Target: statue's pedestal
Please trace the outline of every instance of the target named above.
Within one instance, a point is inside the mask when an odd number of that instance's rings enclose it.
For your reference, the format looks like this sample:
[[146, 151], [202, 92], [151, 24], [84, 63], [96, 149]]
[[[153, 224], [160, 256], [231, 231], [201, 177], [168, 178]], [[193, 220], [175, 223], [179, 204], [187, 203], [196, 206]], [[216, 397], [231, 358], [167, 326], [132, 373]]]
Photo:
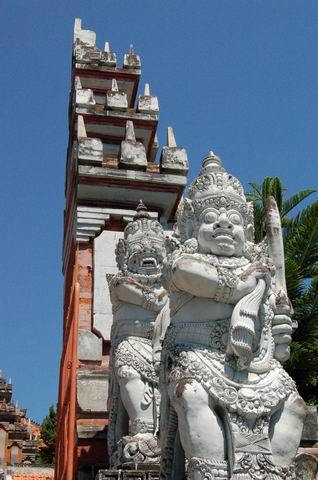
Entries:
[[140, 469], [140, 466], [137, 470], [117, 469], [118, 470], [111, 469], [103, 470], [99, 470], [95, 480], [159, 480], [159, 470], [152, 467], [154, 469], [146, 468]]

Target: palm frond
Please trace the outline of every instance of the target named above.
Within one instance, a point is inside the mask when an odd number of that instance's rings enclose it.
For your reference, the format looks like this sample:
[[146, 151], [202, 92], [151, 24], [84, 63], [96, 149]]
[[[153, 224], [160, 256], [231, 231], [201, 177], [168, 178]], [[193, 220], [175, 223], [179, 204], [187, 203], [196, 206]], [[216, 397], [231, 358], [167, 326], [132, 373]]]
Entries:
[[252, 192], [249, 193], [252, 194], [259, 196], [258, 197], [258, 199], [261, 199], [262, 197], [262, 188], [261, 184], [259, 184], [255, 182], [249, 182], [249, 184], [252, 188]]
[[317, 191], [318, 190], [312, 189], [308, 189], [301, 191], [293, 195], [283, 202], [281, 211], [283, 216], [287, 215], [289, 212], [297, 206], [305, 199], [309, 196]]

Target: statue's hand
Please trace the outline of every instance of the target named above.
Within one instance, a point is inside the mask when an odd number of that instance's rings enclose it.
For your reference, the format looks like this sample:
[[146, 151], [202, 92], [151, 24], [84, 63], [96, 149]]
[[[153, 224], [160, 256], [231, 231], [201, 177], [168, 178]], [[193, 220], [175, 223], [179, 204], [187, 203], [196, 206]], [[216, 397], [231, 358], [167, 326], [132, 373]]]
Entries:
[[275, 351], [274, 355], [276, 359], [282, 363], [286, 362], [289, 358], [290, 354], [290, 350], [289, 345], [291, 341], [292, 329], [292, 321], [290, 317], [290, 307], [287, 296], [280, 292], [278, 296], [277, 294], [276, 303], [274, 310], [275, 314], [272, 323], [272, 333], [275, 344]]
[[275, 268], [273, 264], [267, 258], [263, 262], [257, 261], [250, 265], [247, 270], [244, 271], [240, 276], [241, 280], [247, 280], [250, 278], [258, 279], [263, 278], [267, 284], [271, 282], [271, 277], [273, 277], [275, 273]]
[[237, 292], [238, 298], [235, 300], [239, 300], [254, 290], [257, 284], [258, 279], [263, 279], [269, 287], [271, 282], [271, 277], [274, 275], [275, 271], [273, 264], [267, 261], [262, 262], [256, 262], [252, 264], [240, 275], [239, 280], [237, 287]]

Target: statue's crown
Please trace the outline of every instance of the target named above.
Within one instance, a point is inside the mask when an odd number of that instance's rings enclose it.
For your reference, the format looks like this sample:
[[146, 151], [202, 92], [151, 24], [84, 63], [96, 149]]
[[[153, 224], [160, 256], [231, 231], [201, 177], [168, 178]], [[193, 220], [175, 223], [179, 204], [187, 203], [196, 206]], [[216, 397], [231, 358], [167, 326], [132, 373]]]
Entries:
[[151, 239], [152, 242], [158, 243], [162, 243], [165, 237], [163, 229], [160, 223], [156, 219], [152, 218], [143, 202], [141, 200], [136, 209], [136, 213], [133, 219], [126, 227], [124, 231], [124, 239], [130, 244], [138, 242], [144, 242]]
[[203, 160], [201, 170], [197, 178], [194, 180], [189, 189], [189, 197], [192, 201], [194, 211], [198, 216], [205, 209], [213, 206], [217, 207], [229, 205], [232, 203], [237, 203], [241, 205], [247, 203], [245, 197], [243, 188], [239, 180], [225, 170], [222, 166], [221, 159], [212, 152], [209, 152], [208, 156]]

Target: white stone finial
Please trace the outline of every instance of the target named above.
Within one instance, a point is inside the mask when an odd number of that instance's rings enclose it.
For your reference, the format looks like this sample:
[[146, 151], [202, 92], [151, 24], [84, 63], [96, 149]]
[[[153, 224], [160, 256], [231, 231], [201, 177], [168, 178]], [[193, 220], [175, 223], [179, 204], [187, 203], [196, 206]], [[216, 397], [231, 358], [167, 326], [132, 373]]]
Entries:
[[128, 141], [136, 142], [135, 132], [134, 130], [134, 126], [132, 121], [127, 121], [126, 124], [126, 129], [125, 140]]
[[82, 85], [80, 79], [79, 75], [78, 77], [77, 75], [75, 78], [75, 89], [78, 90], [78, 89], [82, 89]]
[[144, 92], [144, 94], [142, 95], [146, 96], [150, 96], [150, 88], [149, 83], [145, 83]]
[[154, 139], [154, 145], [157, 146], [159, 145], [158, 136], [156, 131]]
[[12, 384], [12, 380], [10, 376], [8, 383], [10, 386]]
[[118, 85], [116, 79], [112, 79], [112, 85], [111, 90], [114, 92], [118, 92]]
[[104, 45], [104, 52], [109, 53], [110, 53], [110, 45], [108, 41], [106, 41]]
[[82, 21], [79, 17], [75, 19], [74, 28], [74, 44], [78, 41], [88, 46], [95, 46], [96, 42], [96, 34], [94, 31], [86, 30], [82, 29]]
[[210, 150], [207, 156], [203, 159], [202, 164], [202, 168], [207, 172], [218, 171], [222, 165], [221, 159], [211, 150]]
[[80, 18], [76, 18], [74, 24], [74, 35], [75, 37], [75, 33], [80, 33], [82, 29], [81, 27], [82, 23], [82, 20]]
[[140, 57], [136, 53], [133, 45], [131, 44], [130, 43], [128, 54], [127, 52], [124, 56], [124, 68], [133, 69], [140, 69], [141, 65]]
[[18, 409], [18, 400], [16, 400], [15, 404], [15, 408]]
[[170, 147], [177, 147], [177, 146], [174, 133], [172, 127], [168, 127], [167, 130], [167, 146]]
[[77, 121], [77, 138], [83, 138], [87, 137], [87, 136], [84, 119], [82, 115], [79, 115]]
[[137, 212], [142, 211], [146, 211], [147, 209], [147, 208], [144, 203], [142, 199], [139, 202], [139, 203], [136, 208], [136, 210]]

